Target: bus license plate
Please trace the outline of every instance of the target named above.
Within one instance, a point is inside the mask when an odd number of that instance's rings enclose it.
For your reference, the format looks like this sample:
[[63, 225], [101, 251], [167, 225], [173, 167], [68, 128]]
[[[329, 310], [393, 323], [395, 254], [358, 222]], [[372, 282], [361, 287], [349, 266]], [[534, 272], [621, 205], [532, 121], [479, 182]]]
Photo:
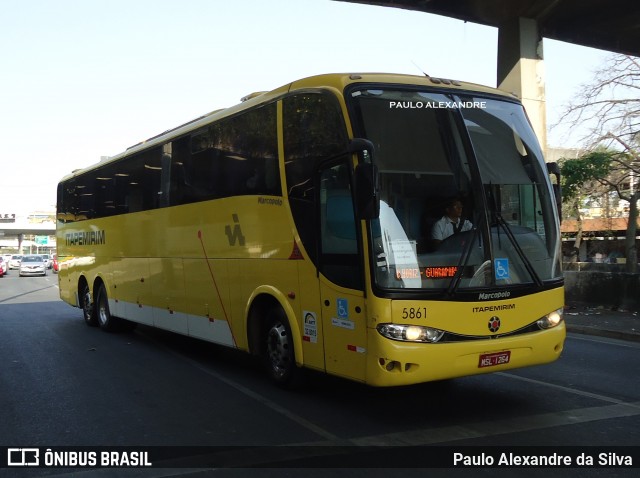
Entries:
[[501, 351], [503, 352], [492, 353], [480, 355], [479, 360], [478, 368], [482, 368], [487, 367], [500, 365], [509, 363], [510, 359], [511, 351]]

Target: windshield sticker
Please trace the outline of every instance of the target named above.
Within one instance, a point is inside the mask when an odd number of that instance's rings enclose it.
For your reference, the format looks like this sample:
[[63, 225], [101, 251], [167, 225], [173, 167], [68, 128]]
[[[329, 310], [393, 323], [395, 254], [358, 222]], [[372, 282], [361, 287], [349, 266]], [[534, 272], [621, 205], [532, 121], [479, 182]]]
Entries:
[[501, 280], [510, 279], [509, 266], [509, 259], [505, 258], [496, 258], [494, 262], [495, 274], [497, 280]]
[[416, 264], [416, 241], [398, 240], [394, 240], [391, 244], [391, 251], [396, 264]]

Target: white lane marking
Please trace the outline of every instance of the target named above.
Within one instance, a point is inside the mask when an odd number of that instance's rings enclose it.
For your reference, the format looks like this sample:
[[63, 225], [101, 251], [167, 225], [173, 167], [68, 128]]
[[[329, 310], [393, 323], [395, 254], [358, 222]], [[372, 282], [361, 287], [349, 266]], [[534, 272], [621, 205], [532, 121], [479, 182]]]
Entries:
[[200, 363], [195, 360], [181, 354], [168, 347], [145, 334], [141, 332], [148, 340], [152, 341], [170, 353], [189, 363], [199, 370], [232, 387], [247, 396], [257, 401], [280, 414], [297, 423], [307, 429], [332, 442], [339, 442], [341, 439], [323, 428], [296, 414], [243, 385], [235, 381], [225, 377]]
[[574, 388], [542, 381], [534, 379], [528, 378], [505, 372], [499, 372], [495, 375], [500, 375], [512, 379], [518, 380], [537, 385], [556, 389], [564, 392], [582, 396], [616, 404], [633, 405], [622, 400], [611, 397]]
[[351, 440], [355, 445], [366, 446], [381, 445], [390, 446], [428, 445], [463, 440], [483, 438], [529, 431], [617, 418], [636, 416], [640, 415], [640, 402], [616, 404], [597, 407], [591, 407], [525, 416], [494, 420], [463, 425], [417, 430], [366, 437]]

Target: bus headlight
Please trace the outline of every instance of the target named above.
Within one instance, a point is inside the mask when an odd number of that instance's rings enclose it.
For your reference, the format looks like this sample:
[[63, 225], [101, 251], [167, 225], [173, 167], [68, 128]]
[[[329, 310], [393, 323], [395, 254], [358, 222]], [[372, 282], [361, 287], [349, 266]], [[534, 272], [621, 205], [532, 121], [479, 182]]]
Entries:
[[412, 325], [406, 325], [385, 323], [387, 324], [380, 324], [377, 328], [378, 332], [385, 337], [393, 340], [414, 342], [435, 343], [439, 341], [443, 337], [445, 332], [435, 328]]
[[555, 327], [561, 323], [563, 319], [563, 309], [559, 309], [552, 312], [543, 317], [537, 321], [538, 326], [542, 329], [549, 329]]

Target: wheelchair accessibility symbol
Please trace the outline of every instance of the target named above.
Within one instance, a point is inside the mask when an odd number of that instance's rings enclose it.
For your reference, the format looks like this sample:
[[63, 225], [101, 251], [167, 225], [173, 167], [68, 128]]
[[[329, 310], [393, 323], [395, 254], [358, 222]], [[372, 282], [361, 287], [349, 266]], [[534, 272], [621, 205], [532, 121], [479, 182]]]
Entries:
[[509, 259], [505, 258], [496, 258], [494, 262], [494, 267], [496, 279], [499, 280], [510, 279], [509, 266]]
[[348, 300], [346, 299], [341, 298], [337, 299], [337, 314], [338, 318], [345, 319], [347, 319], [349, 314], [348, 313]]

